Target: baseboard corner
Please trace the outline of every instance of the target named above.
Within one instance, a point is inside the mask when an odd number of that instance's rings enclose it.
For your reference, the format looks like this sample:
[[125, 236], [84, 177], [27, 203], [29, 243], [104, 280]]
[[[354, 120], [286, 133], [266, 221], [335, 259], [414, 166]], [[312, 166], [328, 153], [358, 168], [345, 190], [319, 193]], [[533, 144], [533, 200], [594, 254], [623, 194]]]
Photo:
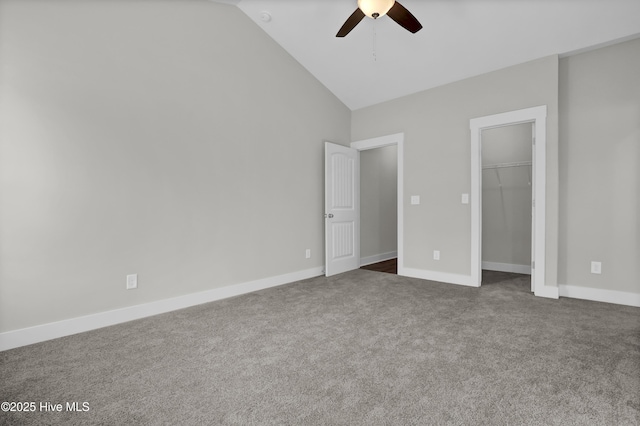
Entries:
[[540, 289], [536, 288], [534, 292], [535, 296], [540, 297], [554, 299], [559, 299], [559, 291], [558, 287], [547, 286], [545, 285]]

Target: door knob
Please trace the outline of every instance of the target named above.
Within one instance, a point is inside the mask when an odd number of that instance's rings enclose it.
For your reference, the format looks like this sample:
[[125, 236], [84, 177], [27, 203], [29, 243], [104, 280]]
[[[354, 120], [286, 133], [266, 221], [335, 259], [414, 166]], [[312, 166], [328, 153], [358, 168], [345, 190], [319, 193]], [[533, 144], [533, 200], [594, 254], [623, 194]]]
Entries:
[[332, 214], [325, 214], [325, 218], [332, 218], [335, 216]]

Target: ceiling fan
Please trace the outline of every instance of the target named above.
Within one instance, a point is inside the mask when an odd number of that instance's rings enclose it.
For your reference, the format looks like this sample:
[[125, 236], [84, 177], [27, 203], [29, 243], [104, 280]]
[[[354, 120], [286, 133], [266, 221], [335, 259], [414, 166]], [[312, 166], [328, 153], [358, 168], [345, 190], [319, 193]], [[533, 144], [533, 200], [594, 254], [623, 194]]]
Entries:
[[386, 14], [397, 23], [404, 28], [412, 33], [419, 31], [423, 27], [420, 23], [408, 10], [395, 0], [357, 0], [358, 7], [342, 26], [335, 37], [344, 37], [366, 16], [376, 19]]

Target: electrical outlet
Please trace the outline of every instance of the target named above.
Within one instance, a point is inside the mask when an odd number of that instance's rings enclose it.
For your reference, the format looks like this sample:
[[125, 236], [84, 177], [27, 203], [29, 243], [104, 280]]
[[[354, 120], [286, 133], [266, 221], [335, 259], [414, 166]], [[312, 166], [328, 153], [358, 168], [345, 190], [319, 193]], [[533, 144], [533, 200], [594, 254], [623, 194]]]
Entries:
[[433, 253], [433, 259], [436, 260], [440, 260], [440, 251], [438, 250], [434, 250]]
[[137, 287], [137, 274], [131, 274], [126, 276], [126, 290], [138, 288]]
[[305, 256], [307, 259], [311, 258], [311, 251], [310, 249], [306, 249]]
[[593, 261], [591, 263], [591, 273], [594, 274], [601, 274], [601, 262]]

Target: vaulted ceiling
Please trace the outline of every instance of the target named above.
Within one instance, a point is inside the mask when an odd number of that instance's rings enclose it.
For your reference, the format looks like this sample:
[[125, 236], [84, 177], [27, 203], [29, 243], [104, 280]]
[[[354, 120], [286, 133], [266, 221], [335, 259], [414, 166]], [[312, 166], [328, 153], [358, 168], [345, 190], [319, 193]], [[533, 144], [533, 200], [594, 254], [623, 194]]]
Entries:
[[554, 54], [563, 55], [640, 36], [640, 0], [401, 0], [402, 5], [411, 11], [425, 28], [413, 35], [385, 16], [376, 20], [365, 18], [346, 38], [335, 38], [338, 29], [357, 7], [357, 0], [212, 0], [235, 5], [287, 51], [352, 110], [357, 109], [473, 76]]

